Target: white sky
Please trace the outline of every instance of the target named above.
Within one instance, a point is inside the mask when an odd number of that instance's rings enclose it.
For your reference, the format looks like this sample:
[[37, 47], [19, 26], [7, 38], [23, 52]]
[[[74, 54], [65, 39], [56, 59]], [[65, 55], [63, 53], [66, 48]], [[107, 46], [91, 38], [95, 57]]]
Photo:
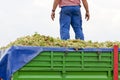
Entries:
[[[50, 17], [51, 13], [52, 6], [53, 0], [0, 0], [0, 47], [3, 46], [4, 46], [22, 36], [34, 34], [36, 32], [37, 32], [43, 35], [48, 35], [54, 37], [59, 37], [59, 13], [60, 9], [59, 7], [57, 8], [55, 21], [53, 22]], [[89, 21], [85, 21], [84, 16], [85, 12], [83, 7], [81, 8], [83, 19], [83, 27], [85, 38], [85, 40], [100, 41], [108, 41], [106, 40], [115, 41], [120, 41], [120, 0], [88, 0], [91, 17]], [[70, 31], [71, 39], [75, 38], [74, 37], [74, 33], [71, 27], [71, 33]]]

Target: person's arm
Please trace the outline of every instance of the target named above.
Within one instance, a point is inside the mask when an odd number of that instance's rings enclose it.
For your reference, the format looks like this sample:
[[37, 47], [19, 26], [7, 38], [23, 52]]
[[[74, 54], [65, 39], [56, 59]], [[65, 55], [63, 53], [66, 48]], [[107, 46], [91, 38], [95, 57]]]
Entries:
[[54, 20], [55, 16], [55, 11], [60, 1], [61, 0], [54, 0], [52, 11], [51, 15], [51, 19]]
[[85, 17], [86, 20], [87, 18], [87, 22], [90, 18], [90, 16], [88, 4], [87, 0], [82, 0], [82, 2], [86, 12]]

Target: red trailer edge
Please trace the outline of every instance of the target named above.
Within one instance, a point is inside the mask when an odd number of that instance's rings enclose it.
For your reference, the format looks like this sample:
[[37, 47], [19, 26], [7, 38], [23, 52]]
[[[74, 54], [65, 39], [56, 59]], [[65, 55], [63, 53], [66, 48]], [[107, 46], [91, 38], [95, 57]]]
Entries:
[[118, 55], [119, 57], [118, 52], [118, 48], [119, 50], [118, 45], [114, 45], [114, 66], [113, 77], [114, 79], [112, 80], [118, 80]]

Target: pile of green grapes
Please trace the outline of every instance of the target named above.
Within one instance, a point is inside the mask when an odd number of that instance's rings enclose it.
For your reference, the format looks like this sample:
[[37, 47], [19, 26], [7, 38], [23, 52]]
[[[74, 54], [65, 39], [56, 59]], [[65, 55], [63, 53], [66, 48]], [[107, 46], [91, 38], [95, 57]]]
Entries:
[[3, 47], [0, 48], [1, 49], [5, 49], [14, 45], [15, 46], [39, 46], [54, 47], [63, 47], [74, 48], [78, 49], [79, 48], [110, 48], [114, 46], [115, 44], [119, 46], [120, 46], [120, 42], [118, 41], [113, 42], [113, 41], [98, 42], [92, 42], [91, 40], [87, 41], [79, 40], [80, 39], [74, 40], [62, 40], [58, 38], [55, 38], [48, 36], [41, 35], [37, 33], [32, 34], [34, 35], [29, 35], [22, 37], [19, 38], [14, 41], [9, 43], [7, 46]]

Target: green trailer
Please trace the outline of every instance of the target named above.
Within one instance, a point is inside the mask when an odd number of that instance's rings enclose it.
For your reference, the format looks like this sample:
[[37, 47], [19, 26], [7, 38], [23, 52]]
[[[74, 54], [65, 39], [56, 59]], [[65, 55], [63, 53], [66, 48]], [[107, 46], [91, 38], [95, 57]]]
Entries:
[[[118, 75], [118, 67], [117, 68], [118, 62], [115, 62], [115, 59], [116, 61], [118, 57], [114, 55], [115, 50], [112, 48], [95, 48], [85, 49], [81, 49], [77, 51], [73, 49], [70, 49], [66, 48], [63, 50], [56, 48], [48, 49], [50, 48], [43, 48], [45, 49], [41, 52], [35, 57], [22, 67], [14, 73], [12, 75], [12, 80], [119, 80], [117, 79]], [[117, 52], [119, 52], [117, 48], [116, 51]], [[115, 65], [116, 63], [116, 67]], [[119, 67], [119, 71], [120, 69]], [[120, 80], [120, 76], [119, 79]], [[120, 57], [120, 54], [119, 55]], [[120, 64], [119, 66], [120, 67]]]

